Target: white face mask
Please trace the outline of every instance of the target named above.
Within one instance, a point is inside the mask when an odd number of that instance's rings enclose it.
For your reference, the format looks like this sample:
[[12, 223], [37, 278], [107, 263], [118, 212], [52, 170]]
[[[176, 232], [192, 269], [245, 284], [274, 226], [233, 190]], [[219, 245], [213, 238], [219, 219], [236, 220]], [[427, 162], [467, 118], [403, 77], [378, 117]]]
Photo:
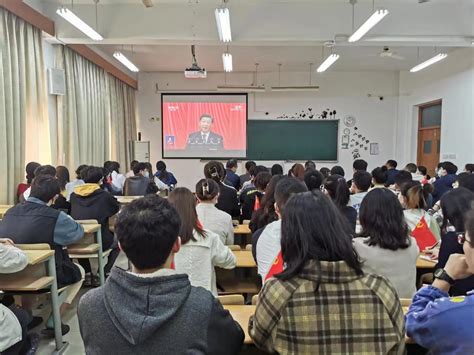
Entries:
[[145, 170], [144, 175], [146, 178], [149, 178], [149, 173], [150, 172], [146, 171]]

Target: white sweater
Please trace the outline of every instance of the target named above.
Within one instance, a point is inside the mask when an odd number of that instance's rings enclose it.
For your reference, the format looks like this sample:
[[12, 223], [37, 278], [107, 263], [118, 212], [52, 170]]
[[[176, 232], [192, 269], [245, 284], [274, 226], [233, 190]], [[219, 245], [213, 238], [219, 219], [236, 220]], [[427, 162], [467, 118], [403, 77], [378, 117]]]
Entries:
[[217, 234], [225, 245], [230, 245], [234, 244], [234, 229], [232, 221], [232, 217], [227, 213], [216, 208], [214, 204], [210, 203], [201, 203], [196, 206], [196, 210], [198, 215], [199, 220], [205, 229], [207, 229]]
[[412, 298], [416, 291], [416, 262], [419, 254], [419, 250], [415, 239], [410, 236], [411, 244], [408, 248], [395, 250], [384, 249], [378, 246], [370, 246], [365, 243], [369, 238], [355, 238], [353, 241], [354, 247], [363, 262], [362, 266], [364, 273], [380, 275], [388, 279], [396, 290], [400, 298]]
[[211, 291], [217, 297], [216, 275], [214, 268], [215, 266], [226, 269], [231, 269], [236, 267], [236, 260], [235, 256], [229, 248], [223, 244], [218, 235], [208, 230], [205, 230], [206, 237], [203, 237], [193, 230], [193, 235], [196, 241], [191, 240], [181, 247], [180, 251], [174, 257], [175, 270], [180, 273], [188, 274], [191, 285], [198, 287], [199, 286]]

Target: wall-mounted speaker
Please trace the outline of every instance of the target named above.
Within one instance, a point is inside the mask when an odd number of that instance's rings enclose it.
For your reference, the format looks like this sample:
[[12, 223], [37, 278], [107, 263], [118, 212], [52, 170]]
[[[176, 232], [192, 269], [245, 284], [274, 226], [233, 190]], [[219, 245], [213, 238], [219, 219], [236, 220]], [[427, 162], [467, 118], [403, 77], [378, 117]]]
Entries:
[[65, 95], [66, 93], [65, 78], [65, 74], [64, 70], [60, 69], [52, 68], [48, 68], [47, 71], [48, 76], [49, 92], [50, 95]]

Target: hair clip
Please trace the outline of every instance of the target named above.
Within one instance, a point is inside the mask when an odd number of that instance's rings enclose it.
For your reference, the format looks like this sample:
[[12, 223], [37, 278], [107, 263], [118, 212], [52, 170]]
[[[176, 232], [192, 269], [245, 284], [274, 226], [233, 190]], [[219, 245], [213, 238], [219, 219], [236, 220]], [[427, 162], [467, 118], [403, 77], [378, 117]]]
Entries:
[[208, 182], [204, 182], [202, 186], [202, 194], [204, 195], [209, 194], [209, 186]]

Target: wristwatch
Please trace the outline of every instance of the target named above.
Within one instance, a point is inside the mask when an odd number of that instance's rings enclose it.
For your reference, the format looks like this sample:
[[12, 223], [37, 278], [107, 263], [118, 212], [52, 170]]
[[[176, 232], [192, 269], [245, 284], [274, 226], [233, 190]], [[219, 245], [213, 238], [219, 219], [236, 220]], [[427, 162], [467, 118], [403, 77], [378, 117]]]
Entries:
[[440, 268], [434, 272], [434, 276], [437, 280], [438, 279], [448, 282], [451, 286], [452, 285], [455, 283], [455, 280], [450, 277], [444, 269]]

